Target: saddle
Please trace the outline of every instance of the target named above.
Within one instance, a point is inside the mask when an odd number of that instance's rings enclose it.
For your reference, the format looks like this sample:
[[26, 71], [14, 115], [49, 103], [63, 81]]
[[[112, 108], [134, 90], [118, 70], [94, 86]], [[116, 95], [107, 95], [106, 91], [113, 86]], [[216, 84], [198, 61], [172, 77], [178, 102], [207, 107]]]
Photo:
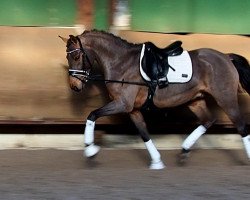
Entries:
[[182, 43], [181, 41], [177, 41], [173, 43], [166, 47], [161, 49], [156, 46], [151, 42], [146, 42], [145, 44], [145, 48], [144, 55], [142, 61], [142, 68], [143, 70], [153, 82], [156, 82], [160, 89], [166, 87], [168, 84], [167, 74], [170, 67], [171, 68], [175, 71], [169, 64], [168, 61], [168, 57], [171, 56], [176, 56], [182, 54], [183, 50], [182, 46], [181, 48]]

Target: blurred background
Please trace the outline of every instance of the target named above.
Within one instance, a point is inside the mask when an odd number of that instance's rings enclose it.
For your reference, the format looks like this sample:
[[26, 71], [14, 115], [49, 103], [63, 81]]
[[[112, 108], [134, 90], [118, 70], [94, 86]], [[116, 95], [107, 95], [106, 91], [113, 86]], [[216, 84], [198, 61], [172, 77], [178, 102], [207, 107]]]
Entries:
[[[59, 39], [58, 35], [66, 37], [70, 34], [76, 35], [80, 34], [85, 30], [95, 29], [109, 31], [131, 42], [140, 43], [150, 40], [160, 47], [164, 47], [176, 40], [182, 40], [184, 48], [188, 50], [205, 47], [213, 48], [226, 53], [231, 52], [240, 54], [250, 60], [250, 42], [249, 38], [250, 30], [250, 1], [246, 0], [161, 0], [21, 0], [2, 0], [0, 8], [0, 70], [0, 121], [1, 125], [16, 124], [83, 124], [91, 111], [105, 104], [108, 100], [104, 85], [89, 84], [84, 92], [76, 93], [70, 90], [68, 83], [67, 63], [65, 51], [65, 44]], [[149, 113], [145, 114], [146, 118], [151, 118], [151, 123], [158, 123], [157, 127], [180, 123], [194, 122], [194, 116], [183, 107]], [[102, 117], [97, 121], [97, 125], [113, 125], [130, 123], [127, 116]], [[240, 96], [240, 102], [244, 115], [250, 124], [250, 101], [247, 94], [243, 93]], [[228, 126], [232, 125], [230, 121], [221, 110], [217, 108], [211, 100], [214, 111], [219, 119], [217, 124]], [[154, 122], [155, 116], [158, 116]]]

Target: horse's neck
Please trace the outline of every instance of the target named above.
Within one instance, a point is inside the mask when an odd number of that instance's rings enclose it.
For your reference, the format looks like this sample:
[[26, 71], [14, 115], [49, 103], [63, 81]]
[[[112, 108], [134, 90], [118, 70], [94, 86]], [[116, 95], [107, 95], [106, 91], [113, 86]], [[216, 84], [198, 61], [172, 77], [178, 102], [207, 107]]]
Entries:
[[88, 44], [90, 47], [96, 54], [98, 58], [99, 63], [103, 69], [104, 72], [108, 79], [109, 78], [110, 78], [113, 70], [119, 68], [120, 70], [123, 65], [123, 70], [129, 70], [124, 68], [124, 65], [120, 62], [126, 62], [125, 56], [126, 57], [127, 57], [130, 51], [134, 51], [135, 50], [139, 52], [139, 45], [134, 47], [130, 47], [128, 44], [124, 44], [124, 43], [119, 44], [119, 42], [115, 42], [114, 39], [104, 39], [92, 38], [88, 40]]
[[102, 56], [103, 57], [111, 57], [111, 55], [115, 56], [116, 55], [120, 55], [124, 53], [122, 52], [126, 52], [126, 47], [125, 47], [114, 42], [113, 40], [103, 39], [98, 40], [98, 38], [92, 38], [94, 39], [90, 40], [89, 45], [97, 54]]

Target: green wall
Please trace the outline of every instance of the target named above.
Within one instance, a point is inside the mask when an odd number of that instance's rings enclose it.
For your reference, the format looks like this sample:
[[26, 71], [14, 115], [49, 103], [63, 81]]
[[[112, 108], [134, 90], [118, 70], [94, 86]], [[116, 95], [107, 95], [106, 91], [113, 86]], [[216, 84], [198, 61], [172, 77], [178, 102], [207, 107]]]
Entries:
[[[0, 0], [0, 26], [74, 26], [76, 22], [77, 4], [77, 0]], [[94, 0], [94, 7], [93, 26], [97, 29], [108, 30], [109, 22], [108, 24], [109, 16], [109, 0]]]
[[249, 21], [250, 17], [250, 0], [130, 0], [129, 3], [131, 14], [132, 14], [131, 25], [132, 30], [142, 31], [163, 32], [185, 32], [210, 33], [233, 34], [250, 34], [250, 25]]
[[70, 26], [75, 24], [76, 12], [76, 0], [1, 0], [0, 5], [0, 25], [11, 26]]
[[[188, 32], [205, 33], [234, 34], [250, 34], [250, 0], [129, 0], [129, 4], [131, 15], [131, 29], [137, 31], [164, 32], [169, 33], [178, 32], [190, 33]], [[0, 26], [75, 26], [77, 9], [77, 0], [1, 0], [0, 5]], [[94, 19], [93, 26], [98, 29], [109, 30], [109, 0], [94, 0]]]
[[108, 23], [109, 17], [109, 0], [94, 0], [94, 28], [101, 30], [108, 30], [109, 26], [109, 21]]

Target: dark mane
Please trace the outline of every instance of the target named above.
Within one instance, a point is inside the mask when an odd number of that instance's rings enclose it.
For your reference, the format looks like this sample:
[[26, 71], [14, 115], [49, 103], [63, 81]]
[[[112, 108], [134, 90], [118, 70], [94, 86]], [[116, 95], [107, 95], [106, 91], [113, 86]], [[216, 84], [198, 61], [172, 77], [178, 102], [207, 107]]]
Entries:
[[92, 29], [94, 30], [86, 30], [81, 34], [82, 36], [93, 33], [98, 35], [98, 34], [103, 36], [107, 36], [113, 38], [113, 40], [118, 41], [118, 42], [128, 46], [134, 47], [132, 46], [137, 46], [138, 44], [128, 42], [127, 40], [120, 38], [122, 37], [117, 36], [112, 33], [100, 30]]

